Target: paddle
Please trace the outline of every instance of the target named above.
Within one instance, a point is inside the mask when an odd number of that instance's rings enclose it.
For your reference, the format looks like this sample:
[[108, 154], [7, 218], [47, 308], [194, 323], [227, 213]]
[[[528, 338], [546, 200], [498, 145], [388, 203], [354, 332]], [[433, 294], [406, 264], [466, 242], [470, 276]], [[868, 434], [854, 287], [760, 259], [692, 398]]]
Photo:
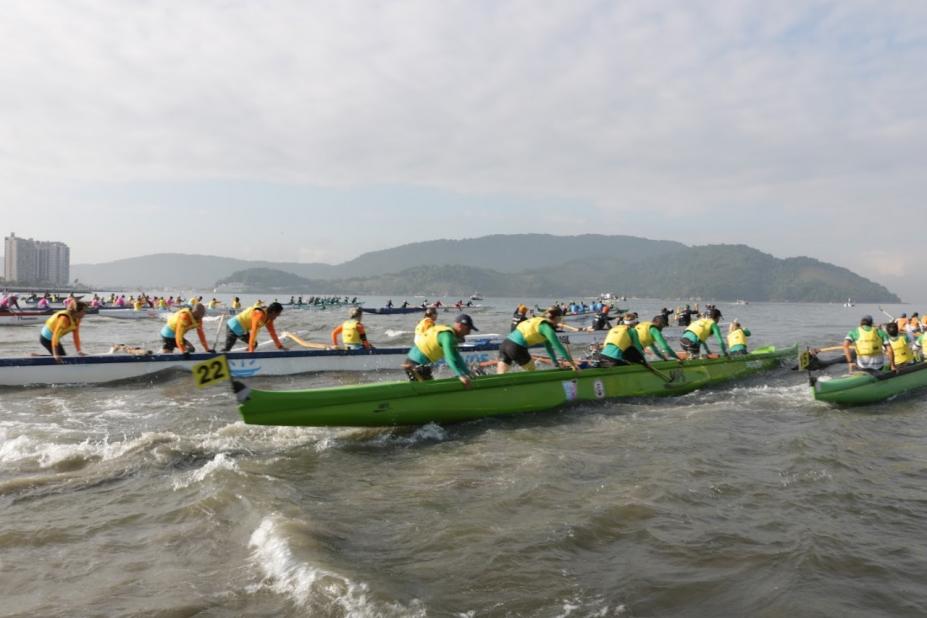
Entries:
[[883, 309], [882, 306], [879, 306], [879, 311], [883, 313], [885, 315], [890, 319], [894, 321], [896, 318]]
[[641, 363], [645, 368], [655, 375], [659, 377], [668, 383], [673, 381], [675, 377], [672, 377], [658, 370], [647, 363]]
[[329, 346], [321, 343], [309, 342], [305, 341], [296, 335], [289, 332], [285, 332], [281, 334], [285, 338], [289, 338], [302, 347], [312, 349], [320, 349], [325, 350], [329, 349]]
[[219, 319], [213, 346], [212, 347], [213, 351], [217, 348], [220, 335], [221, 329], [224, 324], [224, 318], [220, 316], [220, 319]]

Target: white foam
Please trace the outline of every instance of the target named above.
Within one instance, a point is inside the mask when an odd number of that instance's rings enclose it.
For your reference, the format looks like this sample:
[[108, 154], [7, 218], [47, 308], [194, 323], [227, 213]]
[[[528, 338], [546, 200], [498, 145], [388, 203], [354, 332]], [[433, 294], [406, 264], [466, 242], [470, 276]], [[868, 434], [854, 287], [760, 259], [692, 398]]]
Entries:
[[299, 606], [328, 607], [335, 606], [347, 615], [360, 617], [387, 616], [426, 616], [423, 603], [416, 599], [408, 607], [397, 603], [377, 603], [369, 598], [369, 587], [366, 583], [354, 581], [333, 571], [322, 568], [300, 560], [296, 557], [281, 528], [284, 522], [275, 516], [265, 517], [251, 537], [248, 545], [254, 548], [253, 558], [265, 574], [263, 585], [270, 587], [274, 592], [286, 596]]
[[412, 331], [398, 330], [391, 329], [387, 329], [384, 333], [387, 338], [396, 338], [413, 334]]
[[87, 439], [78, 443], [43, 442], [25, 435], [20, 435], [12, 439], [4, 439], [0, 447], [0, 463], [20, 463], [33, 462], [44, 468], [51, 467], [66, 461], [76, 459], [90, 460], [94, 459], [106, 461], [120, 457], [130, 452], [148, 447], [167, 440], [176, 440], [176, 436], [151, 433], [146, 433], [134, 439], [110, 443], [108, 435], [98, 440]]
[[202, 482], [209, 476], [215, 472], [223, 470], [237, 472], [239, 471], [239, 467], [236, 461], [224, 453], [219, 453], [214, 458], [198, 469], [183, 475], [179, 478], [174, 480], [172, 484], [174, 491], [188, 487], [193, 484]]

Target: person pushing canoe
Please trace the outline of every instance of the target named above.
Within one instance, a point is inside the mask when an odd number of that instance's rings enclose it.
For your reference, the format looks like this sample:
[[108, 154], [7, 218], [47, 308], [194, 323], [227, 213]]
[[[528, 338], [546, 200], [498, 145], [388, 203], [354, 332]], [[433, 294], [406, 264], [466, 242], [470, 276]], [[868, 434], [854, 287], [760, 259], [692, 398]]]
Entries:
[[224, 351], [230, 351], [238, 339], [248, 344], [248, 352], [254, 352], [256, 345], [257, 333], [264, 326], [279, 350], [287, 350], [286, 346], [281, 343], [275, 331], [274, 321], [283, 311], [282, 305], [276, 301], [266, 307], [256, 304], [241, 312], [226, 322], [226, 339]]
[[722, 355], [728, 356], [727, 348], [717, 323], [722, 317], [721, 311], [716, 308], [712, 308], [706, 317], [696, 320], [689, 325], [681, 337], [681, 348], [689, 354], [691, 358], [698, 358], [703, 346], [707, 355], [711, 353], [707, 343], [709, 336], [714, 335], [720, 346]]
[[506, 373], [513, 362], [518, 364], [527, 371], [534, 371], [536, 367], [529, 351], [530, 346], [543, 343], [552, 362], [557, 363], [557, 353], [576, 371], [580, 369], [560, 342], [555, 329], [562, 319], [563, 313], [559, 306], [554, 305], [547, 309], [543, 315], [531, 318], [520, 323], [507, 337], [500, 346], [499, 359], [497, 366], [497, 373], [502, 374]]
[[527, 320], [528, 307], [524, 304], [519, 304], [516, 308], [513, 314], [510, 326], [510, 332], [514, 331], [518, 325]]
[[856, 366], [866, 371], [873, 372], [881, 371], [885, 362], [885, 353], [889, 356], [890, 363], [894, 365], [893, 351], [888, 338], [888, 334], [882, 329], [873, 326], [873, 319], [871, 315], [864, 315], [860, 321], [860, 325], [849, 332], [846, 336], [843, 343], [844, 355], [851, 372], [854, 366], [850, 348], [853, 344], [856, 354]]
[[414, 333], [414, 343], [417, 345], [424, 340], [429, 330], [435, 326], [437, 315], [437, 309], [435, 306], [431, 306], [425, 309], [424, 316], [416, 326]]
[[188, 331], [195, 330], [204, 349], [212, 354], [214, 350], [208, 345], [202, 321], [207, 309], [201, 303], [197, 303], [191, 308], [182, 308], [170, 316], [160, 333], [163, 344], [161, 353], [172, 353], [176, 349], [181, 353], [193, 353], [196, 349], [184, 338]]
[[342, 342], [345, 349], [370, 349], [373, 347], [368, 341], [365, 329], [361, 321], [363, 314], [362, 310], [358, 307], [351, 309], [349, 315], [349, 319], [344, 322], [333, 330], [331, 334], [331, 345], [337, 348], [337, 337], [340, 333], [342, 337]]
[[68, 305], [68, 308], [56, 312], [47, 319], [40, 333], [40, 344], [52, 354], [56, 362], [60, 362], [61, 357], [67, 355], [59, 339], [71, 332], [78, 356], [85, 356], [81, 349], [81, 345], [79, 332], [80, 322], [86, 314], [87, 304], [81, 301], [76, 301]]
[[639, 342], [642, 348], [650, 347], [654, 354], [662, 360], [666, 360], [673, 359], [679, 361], [679, 357], [671, 347], [662, 334], [662, 330], [666, 327], [667, 323], [665, 316], [661, 314], [653, 317], [651, 322], [646, 321], [638, 323], [634, 328]]
[[886, 324], [885, 329], [892, 352], [890, 370], [895, 371], [899, 367], [912, 364], [916, 362], [912, 346], [912, 340], [907, 332], [899, 331], [899, 325], [895, 322], [890, 322]]
[[729, 331], [727, 339], [728, 351], [731, 355], [745, 355], [748, 353], [747, 346], [747, 340], [751, 335], [750, 330], [742, 327], [739, 321], [735, 319], [729, 326]]
[[427, 330], [422, 339], [411, 348], [403, 367], [411, 381], [423, 381], [433, 379], [432, 372], [432, 364], [444, 359], [448, 365], [465, 387], [469, 387], [472, 379], [466, 363], [459, 353], [458, 344], [464, 341], [466, 336], [473, 331], [478, 331], [468, 314], [460, 314], [455, 319], [453, 326], [436, 324]]

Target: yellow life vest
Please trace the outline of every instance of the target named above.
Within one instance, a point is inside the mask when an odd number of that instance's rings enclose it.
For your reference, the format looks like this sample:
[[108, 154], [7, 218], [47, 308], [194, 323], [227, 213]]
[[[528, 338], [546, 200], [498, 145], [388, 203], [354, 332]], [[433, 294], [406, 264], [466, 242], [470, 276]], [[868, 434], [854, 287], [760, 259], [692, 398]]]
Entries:
[[444, 357], [444, 351], [438, 340], [439, 335], [444, 332], [453, 332], [453, 328], [449, 326], [441, 324], [436, 324], [428, 329], [424, 336], [422, 341], [415, 345], [431, 362], [436, 362]]
[[631, 327], [627, 325], [618, 325], [609, 330], [605, 340], [603, 347], [610, 344], [615, 346], [623, 352], [634, 345], [629, 332]]
[[516, 328], [523, 336], [528, 346], [533, 346], [546, 341], [545, 336], [539, 330], [541, 324], [545, 323], [550, 324], [549, 320], [542, 316], [531, 318], [520, 323]]
[[652, 322], [642, 322], [634, 327], [636, 331], [642, 348], [646, 348], [654, 345], [654, 340], [651, 332]]
[[358, 321], [353, 319], [349, 319], [342, 324], [342, 340], [344, 345], [351, 345], [362, 344], [363, 342], [357, 327]]
[[162, 297], [158, 302], [158, 308], [161, 309], [165, 309], [167, 306], [165, 301]]
[[54, 336], [56, 325], [60, 316], [67, 316], [69, 320], [68, 326], [64, 327], [59, 333], [59, 337], [63, 336], [76, 330], [78, 323], [75, 317], [67, 310], [62, 310], [56, 312], [45, 321], [45, 326]]
[[236, 315], [237, 320], [241, 326], [246, 332], [250, 332], [252, 321], [252, 315], [255, 310], [259, 311], [261, 315], [259, 323], [259, 327], [263, 327], [267, 322], [267, 314], [265, 309], [257, 305], [254, 305]]
[[184, 308], [179, 310], [170, 316], [167, 321], [167, 325], [170, 330], [176, 334], [181, 326], [185, 322], [181, 319], [186, 315], [188, 325], [186, 330], [192, 330], [200, 327], [201, 322], [198, 322], [193, 315], [192, 310], [188, 308]]
[[144, 305], [142, 301], [140, 300], [135, 300], [133, 303], [133, 307], [135, 311], [140, 311]]
[[857, 330], [858, 336], [855, 342], [856, 351], [858, 356], [871, 357], [881, 356], [882, 352], [883, 342], [875, 327], [868, 327], [860, 326]]
[[715, 324], [715, 320], [708, 318], [703, 318], [691, 323], [686, 329], [696, 335], [699, 341], [705, 343], [712, 332], [712, 328]]
[[215, 309], [218, 304], [219, 304], [218, 301], [214, 300], [210, 300], [207, 306], [210, 309]]
[[907, 339], [904, 335], [900, 335], [894, 339], [890, 338], [890, 344], [893, 351], [895, 365], [903, 365], [909, 363], [914, 360], [914, 356]]
[[422, 341], [428, 331], [435, 326], [434, 320], [428, 317], [426, 317], [419, 322], [415, 328], [415, 332], [414, 341], [417, 346], [421, 340]]
[[739, 328], [729, 334], [727, 340], [728, 348], [732, 348], [736, 346], [742, 346], [746, 347], [747, 343], [747, 336], [742, 328]]
[[234, 300], [233, 300], [231, 304], [232, 309], [238, 309], [242, 306], [241, 305], [240, 301]]

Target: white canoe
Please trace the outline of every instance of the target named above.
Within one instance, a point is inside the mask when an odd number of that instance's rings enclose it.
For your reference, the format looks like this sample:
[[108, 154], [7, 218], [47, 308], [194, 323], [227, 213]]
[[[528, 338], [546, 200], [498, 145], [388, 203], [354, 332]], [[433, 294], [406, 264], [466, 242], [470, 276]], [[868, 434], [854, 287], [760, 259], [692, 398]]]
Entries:
[[54, 311], [39, 311], [27, 310], [22, 312], [12, 311], [0, 311], [0, 326], [8, 326], [33, 325], [43, 323]]
[[[64, 357], [59, 365], [49, 356], [0, 358], [0, 386], [35, 386], [69, 384], [96, 384], [144, 378], [167, 372], [190, 371], [192, 365], [214, 356], [206, 353], [192, 354], [186, 357], [176, 353], [141, 356], [110, 354]], [[306, 350], [239, 352], [230, 352], [226, 354], [233, 377], [280, 376], [329, 371], [366, 371], [399, 370], [410, 348], [406, 346], [391, 346], [365, 350]], [[498, 334], [488, 338], [470, 339], [460, 347], [461, 355], [469, 365], [497, 360], [501, 339]], [[561, 334], [560, 338], [563, 343], [572, 346], [572, 354], [578, 357], [582, 355], [582, 346], [601, 341], [605, 336], [605, 331]], [[547, 356], [544, 347], [531, 348], [534, 355]]]
[[[189, 371], [194, 364], [214, 356], [206, 353], [196, 353], [185, 357], [179, 354], [159, 354], [140, 356], [110, 354], [64, 357], [59, 365], [49, 356], [0, 358], [0, 386], [33, 386], [67, 384], [99, 384], [123, 380], [139, 379], [170, 371]], [[388, 347], [369, 350], [310, 350], [255, 352], [228, 352], [227, 356], [233, 377], [280, 376], [327, 371], [360, 371], [399, 370], [408, 352], [409, 347]], [[498, 344], [465, 345], [460, 348], [462, 356], [468, 364], [492, 361], [497, 358]]]

